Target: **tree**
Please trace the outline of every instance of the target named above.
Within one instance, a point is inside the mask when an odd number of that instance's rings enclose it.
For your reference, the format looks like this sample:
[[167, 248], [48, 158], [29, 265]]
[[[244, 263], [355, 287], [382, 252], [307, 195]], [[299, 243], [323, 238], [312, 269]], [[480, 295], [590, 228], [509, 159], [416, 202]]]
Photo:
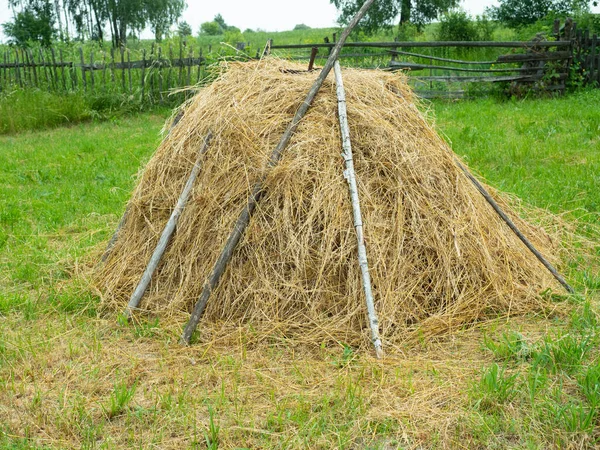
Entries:
[[178, 29], [178, 33], [181, 38], [185, 38], [191, 35], [192, 33], [192, 29], [190, 25], [185, 21], [183, 21], [179, 23]]
[[176, 22], [181, 15], [186, 5], [185, 0], [144, 0], [147, 17], [147, 19], [154, 34], [156, 42], [161, 42], [164, 35], [169, 29], [172, 24]]
[[[418, 28], [422, 28], [425, 24], [438, 17], [439, 14], [457, 6], [460, 0], [379, 0], [372, 5], [367, 14], [360, 24], [361, 28], [367, 33], [371, 33], [383, 27], [392, 25], [399, 18], [399, 26], [408, 23], [415, 24]], [[365, 0], [330, 0], [340, 12], [338, 20], [340, 23], [347, 24], [360, 8], [363, 4]]]
[[2, 24], [3, 32], [9, 37], [11, 43], [24, 46], [33, 41], [38, 41], [44, 46], [49, 46], [56, 32], [54, 27], [55, 23], [54, 7], [50, 0], [36, 0], [31, 2], [24, 8], [20, 12], [16, 13], [13, 21]]
[[574, 12], [588, 9], [590, 3], [597, 7], [598, 1], [578, 0], [499, 0], [500, 5], [492, 7], [487, 10], [490, 16], [512, 28], [517, 28], [532, 24], [552, 14], [563, 15], [568, 15]]
[[222, 31], [218, 23], [214, 21], [210, 22], [205, 22], [201, 24], [200, 30], [201, 34], [205, 34], [211, 36], [222, 34]]

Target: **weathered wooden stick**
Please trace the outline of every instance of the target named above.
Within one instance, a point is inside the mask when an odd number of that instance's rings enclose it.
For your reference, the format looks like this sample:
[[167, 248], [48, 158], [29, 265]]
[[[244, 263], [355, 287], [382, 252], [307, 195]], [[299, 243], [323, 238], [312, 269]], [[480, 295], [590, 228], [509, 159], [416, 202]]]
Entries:
[[126, 316], [130, 317], [132, 312], [139, 304], [164, 253], [175, 229], [180, 216], [184, 209], [193, 186], [201, 167], [202, 158], [208, 148], [213, 133], [209, 131], [204, 140], [204, 144], [199, 152], [196, 160], [188, 179], [173, 211], [164, 229], [153, 254], [152, 255], [147, 267], [142, 276], [140, 281], [131, 297], [125, 312]]
[[[119, 222], [116, 229], [108, 243], [106, 248], [101, 258], [101, 262], [106, 261], [112, 250], [116, 242], [119, 235], [121, 229], [125, 223], [128, 216], [129, 210], [129, 206], [127, 206], [125, 211]], [[179, 113], [175, 117], [173, 121], [170, 126], [168, 133], [165, 139], [168, 137], [172, 130], [179, 122], [183, 116], [183, 112], [179, 110]]]
[[363, 231], [363, 226], [352, 152], [349, 127], [347, 115], [346, 101], [340, 65], [336, 60], [334, 67], [338, 105], [338, 112], [344, 153], [342, 155], [345, 161], [346, 168], [344, 175], [348, 182], [353, 210], [354, 225], [356, 232], [358, 244], [358, 258], [361, 271], [371, 334], [371, 339], [374, 346], [377, 358], [381, 358], [383, 354], [382, 344], [379, 333], [379, 326], [377, 314], [375, 309]]
[[457, 165], [474, 185], [495, 211], [524, 244], [549, 271], [562, 286], [570, 293], [575, 293], [575, 291], [549, 262], [544, 257], [534, 246], [521, 232], [513, 222], [504, 212], [483, 186], [466, 168], [457, 158], [454, 158]]
[[[234, 250], [248, 225], [252, 214], [263, 193], [263, 188], [265, 177], [263, 176], [259, 182], [255, 184], [247, 204], [242, 211], [208, 279], [205, 283], [200, 296], [192, 312], [190, 319], [185, 328], [180, 341], [182, 344], [189, 345], [191, 337], [205, 309], [211, 292], [216, 287], [221, 276], [225, 270]], [[268, 166], [272, 167], [277, 164], [283, 151], [287, 146], [299, 123], [306, 113], [319, 90], [332, 68], [348, 36], [375, 0], [367, 0], [343, 32], [319, 75], [282, 136], [280, 141], [270, 156]]]

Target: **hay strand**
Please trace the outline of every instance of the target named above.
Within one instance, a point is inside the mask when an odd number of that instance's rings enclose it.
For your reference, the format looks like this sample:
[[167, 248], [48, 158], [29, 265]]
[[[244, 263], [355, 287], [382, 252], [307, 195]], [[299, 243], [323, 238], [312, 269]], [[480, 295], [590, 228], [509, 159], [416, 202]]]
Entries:
[[[185, 327], [180, 342], [185, 345], [189, 345], [191, 337], [197, 326], [203, 314], [212, 291], [217, 285], [222, 274], [226, 268], [233, 253], [248, 225], [253, 212], [263, 193], [265, 176], [254, 187], [246, 205], [243, 209], [209, 277]], [[275, 167], [279, 161], [282, 153], [288, 145], [301, 120], [303, 119], [332, 68], [348, 36], [365, 14], [375, 0], [367, 0], [356, 14], [343, 32], [338, 42], [332, 51], [326, 63], [308, 92], [305, 99], [299, 107], [269, 158], [268, 167]]]
[[382, 358], [383, 354], [382, 343], [379, 334], [379, 326], [377, 314], [374, 305], [366, 248], [364, 239], [362, 218], [355, 171], [354, 167], [350, 133], [347, 116], [346, 100], [341, 71], [339, 61], [335, 61], [334, 70], [336, 85], [336, 91], [338, 102], [338, 115], [339, 119], [343, 150], [342, 155], [344, 159], [346, 167], [344, 175], [348, 183], [352, 203], [354, 227], [356, 232], [358, 249], [358, 259], [361, 272], [371, 334], [371, 340], [374, 346], [377, 358]]

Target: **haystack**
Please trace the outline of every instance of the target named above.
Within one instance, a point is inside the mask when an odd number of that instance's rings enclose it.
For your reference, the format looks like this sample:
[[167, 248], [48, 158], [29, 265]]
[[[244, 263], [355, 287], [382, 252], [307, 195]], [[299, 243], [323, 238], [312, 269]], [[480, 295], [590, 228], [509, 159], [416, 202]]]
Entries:
[[[287, 73], [281, 69], [299, 68], [286, 61], [268, 59], [258, 62], [228, 64], [216, 81], [201, 90], [182, 107], [183, 115], [146, 166], [129, 202], [127, 216], [111, 254], [95, 275], [105, 306], [122, 311], [140, 278], [190, 172], [207, 131], [212, 130], [214, 137], [202, 161], [202, 168], [174, 236], [139, 307], [150, 314], [186, 320], [255, 182], [266, 174], [266, 190], [246, 232], [208, 305], [200, 327], [249, 325], [254, 330], [308, 336], [316, 342], [335, 340], [356, 346], [369, 341], [350, 199], [344, 175], [334, 78], [329, 76], [276, 168], [267, 168], [267, 159], [315, 79], [315, 73]], [[551, 276], [501, 220], [453, 161], [455, 156], [418, 109], [416, 99], [401, 74], [347, 69], [343, 71], [350, 127], [374, 295], [384, 344], [396, 344], [417, 328], [423, 334], [447, 332], [486, 318], [527, 312], [540, 306], [539, 291], [556, 286]], [[498, 194], [493, 194], [542, 254], [556, 254], [553, 241], [544, 231], [519, 219]]]

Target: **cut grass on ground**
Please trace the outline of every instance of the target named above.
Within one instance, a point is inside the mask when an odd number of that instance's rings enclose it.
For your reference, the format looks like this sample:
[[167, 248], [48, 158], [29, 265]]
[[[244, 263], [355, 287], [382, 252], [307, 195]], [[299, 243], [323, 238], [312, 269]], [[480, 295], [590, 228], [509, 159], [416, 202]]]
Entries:
[[[569, 276], [585, 296], [556, 296], [556, 308], [534, 317], [491, 322], [446, 338], [419, 343], [378, 363], [367, 353], [340, 344], [310, 349], [275, 332], [270, 336], [257, 336], [249, 326], [189, 348], [177, 345], [178, 330], [156, 321], [131, 325], [117, 323], [115, 315], [97, 315], [94, 296], [71, 279], [84, 261], [108, 239], [122, 212], [136, 173], [158, 145], [158, 132], [165, 117], [147, 114], [135, 117], [0, 138], [0, 448], [10, 448], [362, 448], [593, 448], [599, 439], [600, 363], [598, 356], [597, 315], [599, 256], [589, 265], [569, 260]], [[529, 203], [581, 221], [580, 228], [594, 236], [584, 227], [598, 223], [600, 146], [599, 92], [587, 92], [563, 99], [497, 103], [488, 99], [461, 103], [433, 103], [439, 126], [472, 167], [498, 188], [517, 194]]]

